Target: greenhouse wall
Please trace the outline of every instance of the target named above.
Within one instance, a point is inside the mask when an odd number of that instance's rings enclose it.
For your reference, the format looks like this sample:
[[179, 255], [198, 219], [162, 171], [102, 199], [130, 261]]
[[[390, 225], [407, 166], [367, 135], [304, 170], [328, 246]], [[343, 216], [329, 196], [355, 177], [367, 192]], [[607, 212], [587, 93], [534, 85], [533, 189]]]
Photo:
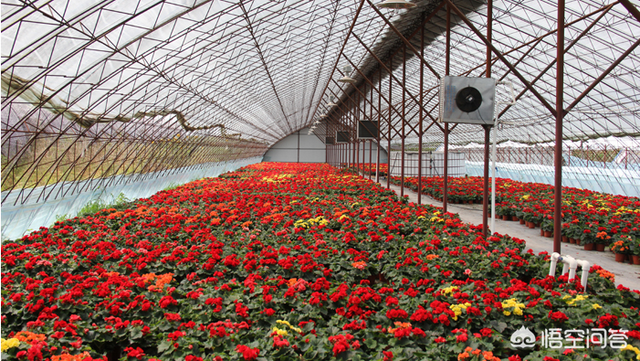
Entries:
[[[578, 167], [564, 166], [562, 170], [562, 182], [563, 186], [572, 187], [606, 193], [620, 195], [640, 197], [640, 171], [625, 169], [609, 169], [589, 167]], [[526, 182], [533, 182], [554, 185], [554, 167], [550, 166], [530, 164], [523, 164], [501, 163], [499, 161], [496, 165], [496, 177], [501, 178], [506, 178]], [[467, 174], [471, 176], [483, 176], [483, 162], [472, 162], [466, 161]]]
[[[444, 172], [444, 152], [422, 152], [422, 176], [427, 177], [432, 177], [443, 176]], [[448, 175], [452, 177], [463, 177], [466, 173], [465, 153], [452, 151], [448, 153]], [[405, 152], [404, 167], [404, 175], [410, 177], [418, 177], [419, 152]], [[401, 176], [402, 152], [398, 151], [391, 151], [390, 174], [394, 176]]]
[[[148, 197], [164, 189], [206, 177], [215, 177], [225, 172], [234, 170], [247, 165], [260, 162], [263, 157], [252, 157], [233, 161], [209, 163], [204, 164], [196, 169], [190, 167], [179, 170], [173, 170], [169, 175], [150, 174], [141, 181], [137, 181], [138, 175], [122, 175], [113, 177], [112, 186], [103, 187], [95, 189], [89, 185], [93, 180], [82, 181], [75, 185], [78, 189], [86, 189], [70, 196], [54, 197], [44, 201], [31, 199], [23, 204], [15, 204], [17, 195], [9, 194], [2, 207], [1, 213], [2, 235], [2, 240], [20, 238], [25, 234], [40, 227], [50, 226], [61, 216], [73, 217], [86, 205], [92, 202], [97, 201], [108, 204], [112, 202], [122, 194], [129, 200]], [[38, 194], [42, 193], [36, 189], [33, 193]], [[6, 195], [3, 191], [2, 198]]]
[[291, 162], [314, 163], [322, 163], [326, 162], [326, 145], [315, 135], [308, 135], [309, 128], [304, 128], [278, 141], [264, 155], [263, 161], [267, 162]]

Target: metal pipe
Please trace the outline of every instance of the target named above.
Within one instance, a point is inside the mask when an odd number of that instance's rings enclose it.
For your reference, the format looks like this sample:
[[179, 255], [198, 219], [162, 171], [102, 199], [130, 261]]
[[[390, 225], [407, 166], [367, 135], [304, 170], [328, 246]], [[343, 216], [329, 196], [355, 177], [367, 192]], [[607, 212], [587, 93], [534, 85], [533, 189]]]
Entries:
[[391, 56], [389, 60], [389, 66], [388, 70], [389, 74], [389, 107], [388, 130], [388, 135], [387, 139], [388, 143], [387, 172], [387, 189], [391, 188], [390, 187], [391, 168], [390, 164], [391, 154], [391, 123], [392, 115], [391, 110], [392, 106], [392, 84], [391, 77], [392, 79], [393, 56]]
[[[421, 205], [422, 183], [422, 148], [423, 126], [423, 113], [421, 109], [419, 109], [419, 117], [418, 152], [418, 185], [417, 190], [418, 204]], [[424, 105], [424, 93], [423, 89], [424, 79], [424, 68], [421, 64], [420, 69], [420, 83], [419, 87], [420, 91], [420, 103]], [[421, 26], [421, 57], [424, 58], [424, 26]], [[424, 14], [423, 16], [423, 23], [424, 21]]]
[[555, 171], [555, 180], [554, 184], [555, 188], [554, 197], [554, 234], [553, 251], [559, 253], [561, 249], [562, 195], [562, 142], [563, 118], [565, 113], [563, 107], [563, 98], [564, 84], [563, 80], [564, 74], [564, 22], [565, 0], [558, 0], [558, 15], [557, 56], [556, 93], [556, 139], [554, 159]]
[[379, 183], [380, 179], [380, 149], [381, 143], [380, 145], [381, 133], [381, 102], [382, 80], [382, 71], [379, 66], [379, 85], [380, 89], [378, 92], [378, 124], [377, 145], [377, 149], [376, 172], [376, 183]]
[[[402, 117], [401, 121], [402, 125], [401, 130], [401, 197], [405, 196], [404, 195], [405, 183], [404, 184], [405, 174], [405, 143], [406, 105], [406, 91], [403, 90], [402, 95]], [[402, 74], [402, 78], [403, 84], [406, 84], [406, 44], [403, 47], [403, 57]]]
[[490, 126], [486, 125], [482, 125], [485, 131], [484, 154], [484, 167], [483, 190], [483, 233], [486, 240], [488, 233], [488, 206], [489, 170], [489, 161], [490, 135]]

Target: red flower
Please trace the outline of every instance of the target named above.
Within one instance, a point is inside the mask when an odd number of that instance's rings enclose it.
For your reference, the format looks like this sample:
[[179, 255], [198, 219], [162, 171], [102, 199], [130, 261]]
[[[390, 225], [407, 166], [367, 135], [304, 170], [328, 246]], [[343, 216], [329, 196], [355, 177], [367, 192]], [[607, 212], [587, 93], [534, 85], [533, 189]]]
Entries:
[[131, 357], [136, 358], [140, 361], [145, 354], [144, 351], [140, 348], [139, 347], [135, 348], [135, 349], [131, 347], [128, 347], [124, 349], [124, 352], [126, 352], [128, 357]]
[[244, 360], [248, 361], [253, 360], [254, 360], [258, 357], [259, 353], [259, 349], [257, 348], [253, 349], [245, 345], [237, 345], [236, 347], [236, 351], [240, 353], [242, 353]]
[[548, 315], [548, 319], [549, 318], [556, 322], [563, 322], [568, 320], [568, 317], [563, 313], [559, 311], [555, 312], [550, 311]]
[[274, 342], [273, 347], [275, 348], [279, 348], [289, 346], [290, 344], [288, 340], [280, 337], [278, 336], [274, 336]]
[[456, 336], [456, 342], [460, 343], [461, 342], [466, 342], [468, 339], [468, 335], [466, 333], [462, 333]]
[[179, 314], [165, 313], [165, 318], [169, 321], [179, 321], [181, 320], [181, 316]]
[[446, 343], [446, 339], [445, 338], [440, 336], [435, 339], [434, 338], [434, 342], [439, 343]]
[[381, 351], [383, 352], [384, 360], [382, 361], [393, 361], [393, 353], [389, 351]]
[[390, 319], [400, 318], [404, 319], [408, 317], [408, 313], [405, 311], [401, 309], [392, 309], [387, 311], [386, 316]]

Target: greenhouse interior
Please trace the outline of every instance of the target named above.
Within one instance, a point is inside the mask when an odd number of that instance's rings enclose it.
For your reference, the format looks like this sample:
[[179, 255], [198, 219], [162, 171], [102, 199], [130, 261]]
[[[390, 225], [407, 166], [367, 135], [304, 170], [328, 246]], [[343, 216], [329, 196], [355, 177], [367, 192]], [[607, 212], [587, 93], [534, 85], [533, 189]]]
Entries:
[[640, 360], [640, 2], [636, 0], [137, 0], [129, 1], [2, 0], [1, 360], [123, 360], [219, 361], [224, 360], [422, 360], [481, 361]]

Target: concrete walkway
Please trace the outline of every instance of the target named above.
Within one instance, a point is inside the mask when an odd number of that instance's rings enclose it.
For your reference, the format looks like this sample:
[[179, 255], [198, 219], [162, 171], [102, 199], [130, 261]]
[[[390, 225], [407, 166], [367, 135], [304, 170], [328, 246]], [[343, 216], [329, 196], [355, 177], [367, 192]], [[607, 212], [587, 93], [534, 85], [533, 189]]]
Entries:
[[[585, 251], [582, 246], [562, 242], [562, 254], [571, 256], [575, 258], [589, 261], [591, 265], [596, 264], [615, 275], [615, 283], [633, 289], [640, 289], [640, 265], [634, 265], [627, 263], [616, 263], [614, 254], [610, 252]], [[496, 220], [494, 232], [526, 240], [527, 249], [532, 249], [536, 254], [543, 251], [553, 253], [553, 239], [541, 236], [539, 228], [530, 229], [524, 225], [520, 225], [519, 222]], [[448, 204], [448, 212], [457, 213], [465, 223], [482, 224], [482, 204]], [[428, 196], [423, 194], [421, 203], [442, 207], [442, 203]], [[408, 196], [410, 201], [416, 203], [418, 202], [417, 193], [405, 187], [404, 194]], [[401, 187], [391, 184], [390, 188], [399, 195], [401, 194]], [[386, 188], [386, 180], [381, 179], [381, 185]], [[489, 226], [492, 221], [489, 217]], [[560, 265], [557, 272], [561, 271]], [[579, 275], [581, 270], [577, 270]]]

